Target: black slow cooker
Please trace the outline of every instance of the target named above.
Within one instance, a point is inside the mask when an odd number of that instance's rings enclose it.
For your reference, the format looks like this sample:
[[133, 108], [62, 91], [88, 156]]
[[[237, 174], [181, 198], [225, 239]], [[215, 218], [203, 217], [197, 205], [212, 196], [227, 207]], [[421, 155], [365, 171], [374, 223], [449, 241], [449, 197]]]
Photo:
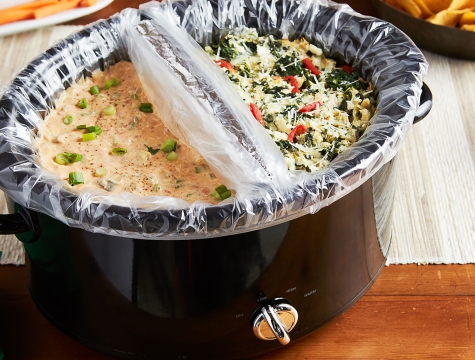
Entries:
[[[354, 66], [361, 75], [374, 83], [378, 99], [377, 114], [359, 142], [335, 160], [328, 169], [296, 184], [290, 192], [276, 194], [275, 189], [269, 189], [265, 196], [209, 206], [164, 209], [113, 202], [88, 193], [74, 193], [38, 164], [30, 135], [38, 126], [63, 90], [81, 77], [129, 57], [123, 31], [129, 11], [92, 25], [66, 39], [37, 58], [16, 77], [0, 99], [0, 187], [6, 193], [11, 214], [0, 217], [0, 233], [16, 233], [26, 248], [30, 292], [38, 308], [56, 327], [85, 345], [118, 358], [135, 359], [225, 359], [249, 357], [275, 349], [320, 328], [347, 309], [369, 289], [384, 265], [391, 240], [392, 207], [397, 171], [395, 155], [412, 123], [421, 120], [431, 109], [431, 93], [421, 80], [427, 66], [421, 53], [407, 37], [389, 24], [353, 13], [349, 8], [317, 1], [302, 4], [290, 1], [253, 2], [197, 1], [165, 4], [179, 25], [201, 42], [206, 38], [194, 25], [207, 11], [218, 35], [221, 15], [235, 8], [237, 21], [267, 31], [287, 29], [292, 37], [305, 36], [322, 47], [327, 55]], [[153, 6], [138, 13], [150, 24], [154, 24]], [[233, 25], [229, 15], [223, 23], [228, 28]]]

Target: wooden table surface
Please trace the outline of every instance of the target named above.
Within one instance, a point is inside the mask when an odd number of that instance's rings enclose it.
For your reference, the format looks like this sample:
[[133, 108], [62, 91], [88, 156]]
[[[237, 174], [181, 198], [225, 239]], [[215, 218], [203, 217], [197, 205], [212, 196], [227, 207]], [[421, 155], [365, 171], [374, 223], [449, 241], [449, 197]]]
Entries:
[[[365, 296], [344, 314], [322, 329], [277, 351], [259, 357], [254, 360], [286, 359], [456, 359], [475, 359], [475, 342], [470, 331], [475, 330], [475, 306], [471, 303], [475, 298], [475, 265], [432, 265], [428, 266], [406, 265], [385, 267], [375, 284]], [[7, 360], [39, 360], [80, 359], [103, 360], [112, 358], [95, 352], [77, 343], [59, 331], [42, 316], [33, 303], [28, 293], [26, 267], [2, 266], [0, 270], [0, 338]], [[111, 5], [98, 12], [74, 21], [68, 24], [83, 25], [101, 18], [105, 18], [125, 7], [138, 7], [140, 0], [115, 0]], [[364, 14], [373, 15], [368, 0], [348, 0], [349, 4], [356, 10]]]

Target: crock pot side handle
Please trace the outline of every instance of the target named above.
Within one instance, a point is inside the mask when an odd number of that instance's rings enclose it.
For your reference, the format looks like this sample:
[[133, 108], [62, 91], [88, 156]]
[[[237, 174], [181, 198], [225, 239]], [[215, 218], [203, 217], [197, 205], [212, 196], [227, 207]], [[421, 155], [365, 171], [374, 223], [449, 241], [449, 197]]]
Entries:
[[17, 234], [27, 232], [32, 232], [32, 237], [26, 241], [22, 239], [21, 241], [25, 243], [30, 243], [34, 242], [39, 239], [41, 235], [41, 231], [40, 214], [36, 212], [21, 207], [18, 213], [10, 214], [0, 215], [0, 234]]
[[414, 119], [413, 124], [415, 124], [422, 120], [427, 116], [430, 111], [432, 107], [432, 93], [428, 86], [424, 83], [423, 83], [421, 96], [420, 101], [420, 105], [416, 112]]

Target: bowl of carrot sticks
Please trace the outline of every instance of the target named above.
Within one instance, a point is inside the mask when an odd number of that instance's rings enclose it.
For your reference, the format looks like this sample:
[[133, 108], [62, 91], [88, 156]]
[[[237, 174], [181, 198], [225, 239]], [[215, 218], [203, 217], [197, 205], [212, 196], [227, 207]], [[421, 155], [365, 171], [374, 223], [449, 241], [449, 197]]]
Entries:
[[11, 1], [12, 6], [7, 6], [0, 10], [0, 36], [8, 35], [22, 31], [26, 31], [41, 27], [55, 24], [72, 20], [99, 10], [111, 3], [114, 0], [24, 0], [22, 1]]

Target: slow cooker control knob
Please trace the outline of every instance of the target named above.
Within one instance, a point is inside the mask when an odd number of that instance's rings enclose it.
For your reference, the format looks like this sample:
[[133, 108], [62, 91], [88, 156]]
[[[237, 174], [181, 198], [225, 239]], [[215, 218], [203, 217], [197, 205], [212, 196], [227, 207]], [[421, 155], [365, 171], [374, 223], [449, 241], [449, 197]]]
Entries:
[[261, 307], [255, 312], [255, 316], [252, 322], [254, 334], [260, 339], [265, 340], [274, 340], [276, 339], [283, 345], [289, 344], [290, 340], [288, 333], [294, 328], [298, 320], [298, 314], [295, 308], [286, 303], [278, 303], [280, 304], [265, 305]]

